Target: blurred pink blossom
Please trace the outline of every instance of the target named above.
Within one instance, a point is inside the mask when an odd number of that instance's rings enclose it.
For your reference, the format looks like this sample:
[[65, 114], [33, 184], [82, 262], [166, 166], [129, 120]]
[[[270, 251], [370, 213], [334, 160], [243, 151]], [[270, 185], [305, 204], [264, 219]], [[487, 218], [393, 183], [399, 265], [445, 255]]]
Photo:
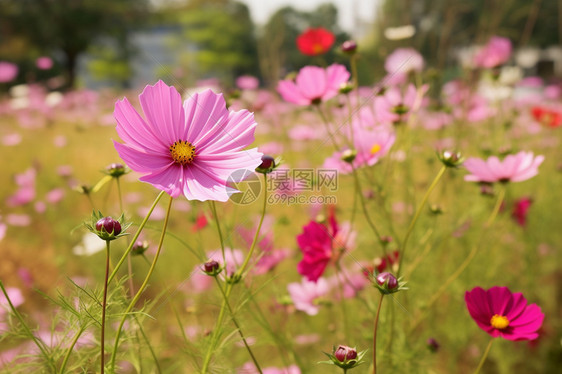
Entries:
[[36, 59], [36, 65], [39, 69], [44, 70], [48, 70], [52, 68], [53, 64], [53, 62], [51, 58], [46, 56], [42, 56]]
[[25, 214], [18, 214], [12, 213], [14, 214], [8, 214], [6, 217], [6, 221], [9, 225], [14, 226], [22, 227], [27, 226], [31, 224], [31, 218], [29, 215]]
[[493, 36], [484, 47], [477, 52], [474, 58], [474, 64], [476, 67], [487, 68], [494, 68], [508, 61], [511, 56], [512, 50], [511, 42], [508, 38]]
[[330, 286], [327, 280], [323, 278], [319, 278], [316, 282], [309, 281], [303, 278], [301, 283], [291, 283], [287, 285], [287, 289], [296, 309], [304, 312], [310, 315], [314, 315], [318, 314], [320, 307], [318, 300], [328, 294], [330, 290]]
[[389, 55], [387, 57], [385, 63], [385, 69], [388, 74], [384, 80], [386, 84], [392, 85], [401, 84], [405, 82], [409, 73], [412, 72], [421, 72], [424, 66], [424, 62], [423, 58], [419, 52], [412, 48], [398, 48]]
[[2, 144], [5, 146], [13, 146], [17, 145], [21, 142], [22, 138], [21, 134], [15, 133], [10, 133], [12, 134], [7, 134], [2, 137]]
[[259, 81], [256, 77], [248, 75], [244, 75], [239, 77], [236, 79], [236, 85], [239, 89], [244, 90], [254, 90], [258, 88], [259, 86]]
[[0, 61], [0, 83], [5, 83], [13, 81], [17, 76], [19, 70], [17, 65], [9, 62], [4, 61]]
[[544, 160], [544, 156], [540, 155], [535, 157], [533, 152], [528, 152], [522, 151], [514, 155], [507, 155], [504, 160], [500, 161], [496, 156], [492, 156], [485, 160], [477, 158], [469, 158], [464, 162], [464, 166], [471, 174], [465, 176], [464, 180], [474, 182], [486, 182], [490, 183], [511, 181], [509, 182], [520, 182], [531, 178], [538, 174], [538, 168]]

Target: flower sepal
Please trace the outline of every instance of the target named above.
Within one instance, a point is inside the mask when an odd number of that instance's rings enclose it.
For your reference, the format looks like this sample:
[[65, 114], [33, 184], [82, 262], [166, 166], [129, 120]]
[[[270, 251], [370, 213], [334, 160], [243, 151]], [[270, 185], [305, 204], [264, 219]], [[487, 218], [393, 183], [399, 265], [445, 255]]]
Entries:
[[317, 363], [321, 364], [325, 364], [334, 365], [346, 370], [354, 368], [364, 363], [363, 358], [367, 351], [367, 350], [357, 352], [356, 348], [349, 347], [341, 345], [337, 347], [333, 347], [332, 353], [322, 352], [331, 360], [327, 361], [321, 361]]
[[89, 231], [97, 235], [101, 239], [107, 241], [111, 241], [129, 234], [125, 232], [130, 226], [132, 224], [125, 222], [124, 213], [116, 220], [109, 216], [105, 216], [99, 211], [93, 211], [90, 222], [84, 222], [84, 224]]
[[404, 290], [409, 289], [405, 286], [407, 282], [403, 281], [403, 277], [397, 278], [391, 273], [387, 272], [376, 273], [376, 269], [371, 275], [372, 281], [374, 285], [381, 293], [386, 295], [398, 292]]

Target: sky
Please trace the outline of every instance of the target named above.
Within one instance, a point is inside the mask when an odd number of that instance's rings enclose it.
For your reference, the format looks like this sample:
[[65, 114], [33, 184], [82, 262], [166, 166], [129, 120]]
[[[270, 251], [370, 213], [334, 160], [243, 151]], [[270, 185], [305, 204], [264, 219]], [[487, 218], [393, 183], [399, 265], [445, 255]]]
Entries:
[[373, 21], [376, 6], [380, 0], [239, 0], [249, 6], [253, 20], [258, 24], [264, 24], [275, 11], [283, 6], [290, 5], [297, 9], [308, 11], [314, 9], [320, 4], [329, 2], [335, 4], [339, 10], [339, 25], [346, 31], [353, 32], [355, 23], [354, 20], [358, 17], [363, 21]]

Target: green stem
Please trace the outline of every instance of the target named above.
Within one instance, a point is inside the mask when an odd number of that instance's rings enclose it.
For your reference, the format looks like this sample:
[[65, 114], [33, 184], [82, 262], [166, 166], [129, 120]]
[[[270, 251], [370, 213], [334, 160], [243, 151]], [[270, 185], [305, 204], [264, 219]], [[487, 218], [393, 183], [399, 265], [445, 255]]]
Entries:
[[108, 283], [109, 269], [110, 247], [110, 242], [108, 239], [106, 242], [106, 264], [104, 284], [103, 295], [102, 311], [101, 332], [100, 346], [101, 368], [101, 373], [104, 374], [105, 368], [105, 352], [104, 348], [105, 338], [105, 322], [107, 302], [107, 293]]
[[[362, 207], [363, 212], [368, 224], [374, 233], [380, 243], [382, 244], [382, 239], [380, 234], [370, 216], [367, 209], [365, 200], [363, 195], [361, 186], [359, 176], [356, 169], [351, 165], [354, 178], [355, 182], [356, 192], [358, 194], [361, 207]], [[387, 255], [385, 246], [382, 245], [384, 257]]]
[[141, 223], [137, 231], [133, 237], [127, 248], [125, 252], [117, 264], [109, 277], [108, 282], [110, 283], [116, 275], [121, 266], [131, 251], [136, 241], [151, 215], [157, 204], [165, 193], [165, 191], [161, 191], [153, 203], [147, 214]]
[[66, 367], [67, 364], [71, 354], [78, 340], [85, 330], [84, 328], [80, 328], [78, 332], [75, 335], [69, 346], [65, 355], [59, 371], [60, 374], [64, 374]]
[[340, 150], [340, 147], [336, 141], [334, 136], [331, 131], [329, 123], [324, 113], [321, 109], [319, 104], [315, 105], [313, 105], [317, 110], [321, 119], [324, 124], [329, 137], [336, 151]]
[[491, 348], [491, 347], [494, 340], [493, 337], [488, 344], [484, 353], [480, 361], [478, 366], [475, 371], [474, 374], [478, 374], [483, 366], [486, 360]]
[[[232, 291], [235, 282], [230, 283], [228, 283], [223, 295], [223, 301], [215, 327], [212, 333], [210, 345], [208, 347], [203, 363], [201, 373], [203, 374], [207, 373], [211, 358], [219, 336], [219, 329], [223, 322], [227, 305], [227, 301]], [[265, 185], [263, 204], [261, 217], [252, 243], [249, 252], [241, 266], [234, 276], [236, 279], [238, 275], [242, 276], [247, 266], [254, 251], [265, 215], [267, 203], [267, 174], [264, 174], [264, 187]]]
[[505, 197], [506, 189], [503, 185], [499, 189], [498, 197], [495, 205], [491, 214], [486, 222], [486, 227], [488, 227], [492, 225], [498, 214], [502, 204]]
[[[126, 319], [128, 315], [131, 311], [139, 299], [141, 295], [144, 291], [148, 284], [149, 279], [154, 271], [162, 246], [166, 232], [167, 227], [169, 219], [173, 199], [170, 195], [169, 203], [167, 209], [164, 223], [157, 250], [153, 260], [150, 268], [143, 282], [132, 301], [131, 301], [123, 315], [117, 331], [115, 339], [114, 346], [111, 358], [111, 363], [112, 373], [116, 372], [115, 371], [115, 364], [116, 358], [119, 342], [121, 332]], [[151, 214], [149, 213], [147, 217]], [[139, 230], [140, 233], [140, 227]]]
[[54, 364], [48, 354], [43, 342], [36, 337], [28, 327], [20, 313], [17, 311], [9, 297], [7, 292], [2, 281], [0, 281], [0, 287], [9, 305], [11, 310], [22, 325], [26, 333], [30, 337], [41, 352], [47, 362], [51, 368], [51, 372], [56, 372], [56, 368]]
[[224, 266], [226, 266], [225, 247], [224, 241], [221, 228], [220, 223], [217, 212], [215, 203], [214, 201], [210, 201], [211, 210], [216, 224], [220, 242], [223, 261]]
[[[131, 298], [134, 297], [134, 293], [135, 293], [134, 289], [132, 267], [132, 260], [131, 258], [132, 256], [130, 252], [127, 257], [127, 265], [129, 289], [129, 293]], [[119, 177], [115, 177], [117, 188], [119, 205], [121, 213], [124, 214], [124, 209], [120, 179]]]
[[145, 341], [153, 359], [157, 369], [157, 372], [160, 373], [162, 372], [158, 359], [151, 344], [150, 345], [150, 341], [147, 336], [143, 329], [141, 324], [138, 320], [136, 316], [134, 316], [135, 320], [136, 321], [142, 336]]
[[378, 308], [377, 309], [374, 325], [373, 340], [373, 374], [376, 374], [376, 345], [377, 333], [379, 317], [384, 295], [382, 292], [381, 295]]
[[405, 255], [408, 240], [412, 233], [416, 223], [427, 201], [429, 196], [441, 178], [444, 174], [447, 167], [444, 165], [439, 171], [426, 192], [420, 204], [417, 209], [415, 214], [409, 226], [403, 241], [402, 242], [402, 246], [399, 260], [398, 277], [399, 277], [403, 267], [403, 262]]
[[223, 297], [224, 301], [231, 316], [231, 318], [235, 326], [236, 327], [245, 347], [251, 357], [252, 360], [259, 373], [262, 374], [262, 370], [248, 343], [244, 335], [238, 322], [235, 317], [234, 311], [232, 309], [224, 291], [217, 277], [214, 277], [218, 287]]

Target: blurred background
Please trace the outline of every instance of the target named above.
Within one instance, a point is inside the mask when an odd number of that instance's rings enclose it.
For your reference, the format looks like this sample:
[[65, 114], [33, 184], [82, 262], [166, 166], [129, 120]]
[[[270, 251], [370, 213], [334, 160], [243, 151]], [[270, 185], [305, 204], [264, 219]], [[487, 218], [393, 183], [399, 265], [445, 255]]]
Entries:
[[[337, 47], [315, 62], [298, 52], [295, 37], [309, 27], [324, 27], [336, 34], [336, 44], [352, 38], [358, 41], [362, 57], [359, 68], [363, 85], [382, 78], [384, 58], [397, 47], [410, 46], [420, 51], [430, 67], [436, 69], [445, 80], [455, 75], [463, 58], [473, 46], [485, 43], [491, 35], [500, 35], [511, 39], [514, 45], [516, 63], [529, 75], [539, 75], [545, 78], [562, 77], [562, 0], [472, 0], [331, 0], [268, 0], [0, 0], [0, 60], [17, 64], [19, 70], [16, 78], [9, 85], [31, 82], [46, 81], [51, 89], [72, 88], [136, 88], [163, 77], [188, 86], [205, 78], [217, 78], [224, 87], [233, 86], [235, 77], [245, 74], [257, 75], [264, 86], [273, 87], [277, 80], [307, 64], [326, 61], [347, 62], [347, 58], [338, 55]], [[37, 59], [43, 56], [51, 58], [54, 64], [48, 69], [37, 69]], [[4, 91], [8, 85], [0, 83]]]

